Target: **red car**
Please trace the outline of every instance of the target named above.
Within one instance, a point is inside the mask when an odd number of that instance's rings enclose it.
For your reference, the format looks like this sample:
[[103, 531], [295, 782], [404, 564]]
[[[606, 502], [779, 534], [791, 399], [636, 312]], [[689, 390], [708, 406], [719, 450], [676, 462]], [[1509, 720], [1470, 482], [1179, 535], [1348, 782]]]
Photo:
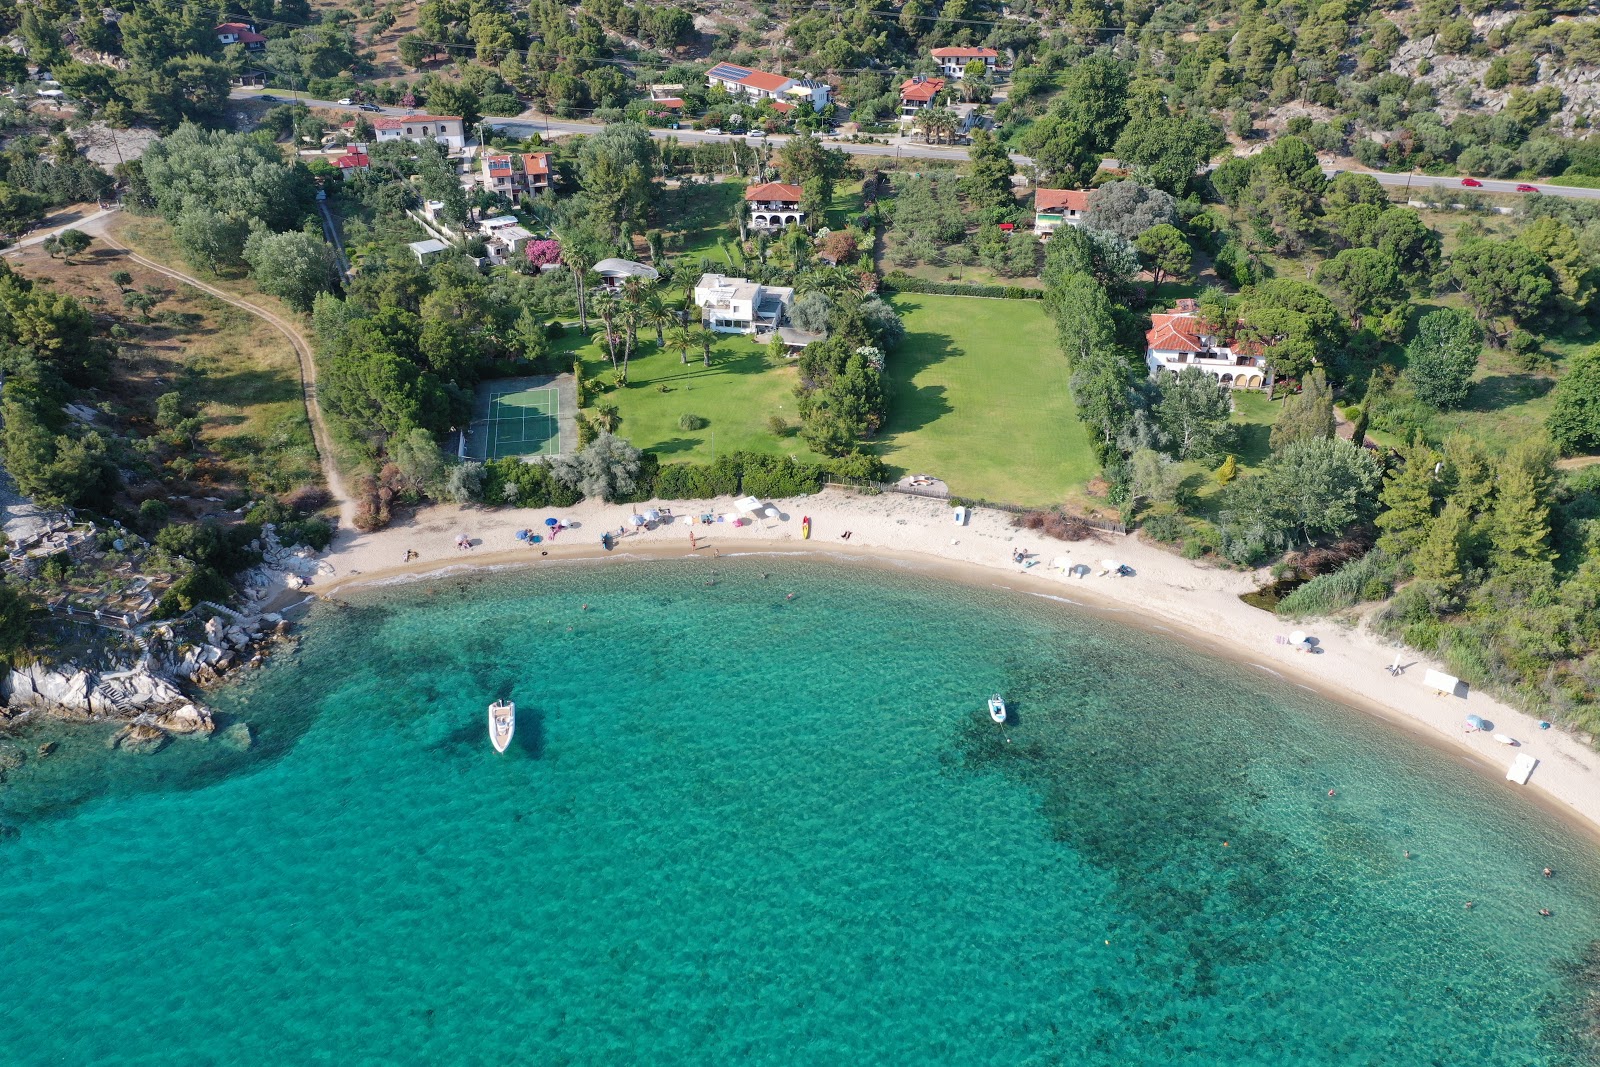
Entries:
[[1538, 188], [1530, 184], [1520, 184], [1516, 187], [1516, 191], [1520, 193], [1535, 193], [1540, 192]]
[[1478, 188], [1482, 186], [1481, 182], [1473, 178], [1468, 177], [1461, 180], [1461, 185], [1465, 187]]

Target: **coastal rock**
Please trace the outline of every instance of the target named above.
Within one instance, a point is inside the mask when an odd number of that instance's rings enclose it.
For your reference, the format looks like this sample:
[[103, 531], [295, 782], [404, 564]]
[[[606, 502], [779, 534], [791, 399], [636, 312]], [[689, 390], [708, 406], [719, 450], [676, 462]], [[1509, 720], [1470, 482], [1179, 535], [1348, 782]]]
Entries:
[[86, 671], [67, 672], [52, 670], [42, 664], [31, 664], [23, 668], [11, 670], [0, 685], [0, 692], [9, 707], [53, 706], [72, 711], [86, 713], [90, 711], [91, 680]]
[[214, 616], [203, 625], [208, 643], [214, 645], [222, 644], [226, 628], [222, 618]]
[[112, 738], [111, 746], [126, 752], [145, 754], [153, 753], [165, 745], [168, 735], [157, 726], [139, 723], [133, 723], [126, 726]]
[[245, 722], [241, 721], [233, 724], [224, 729], [218, 736], [219, 740], [228, 747], [238, 751], [246, 751], [253, 746], [253, 736], [250, 726]]
[[18, 746], [8, 743], [0, 743], [0, 778], [3, 778], [6, 772], [20, 768], [26, 761], [25, 752]]
[[209, 710], [188, 702], [183, 702], [157, 718], [156, 723], [162, 730], [175, 734], [210, 733], [214, 730], [214, 723]]

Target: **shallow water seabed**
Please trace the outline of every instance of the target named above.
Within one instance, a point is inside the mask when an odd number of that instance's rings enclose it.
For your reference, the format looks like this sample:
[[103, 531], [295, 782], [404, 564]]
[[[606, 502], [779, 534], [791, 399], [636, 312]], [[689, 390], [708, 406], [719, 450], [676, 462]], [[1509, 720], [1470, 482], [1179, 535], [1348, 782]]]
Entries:
[[[216, 695], [220, 715], [251, 722], [258, 740], [246, 754], [184, 740], [150, 756], [95, 760], [74, 749], [102, 740], [68, 736], [59, 756], [98, 768], [74, 791], [32, 760], [0, 787], [0, 820], [21, 828], [0, 850], [0, 1046], [14, 1063], [442, 1062], [1291, 1064], [1586, 1063], [1574, 967], [1600, 935], [1600, 864], [1584, 839], [1521, 795], [1380, 722], [1193, 649], [1025, 595], [811, 560], [722, 560], [596, 565], [442, 578], [367, 591], [312, 613], [300, 651]], [[487, 744], [485, 706], [498, 696], [518, 702], [517, 736], [503, 757]], [[997, 729], [983, 706], [989, 692], [1005, 692], [1015, 721]]]

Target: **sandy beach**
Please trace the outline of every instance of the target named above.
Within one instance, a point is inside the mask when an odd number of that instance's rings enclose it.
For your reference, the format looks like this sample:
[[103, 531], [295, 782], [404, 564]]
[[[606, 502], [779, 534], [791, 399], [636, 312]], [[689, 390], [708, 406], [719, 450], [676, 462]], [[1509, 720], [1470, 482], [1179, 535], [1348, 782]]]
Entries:
[[[421, 510], [374, 534], [343, 529], [326, 558], [335, 573], [318, 578], [312, 591], [325, 598], [357, 584], [407, 580], [458, 568], [540, 564], [589, 558], [702, 557], [770, 552], [814, 553], [938, 572], [954, 580], [1003, 586], [1072, 603], [1290, 680], [1342, 703], [1407, 727], [1421, 740], [1450, 746], [1501, 789], [1523, 789], [1600, 838], [1600, 752], [1559, 729], [1540, 730], [1537, 720], [1475, 690], [1464, 699], [1437, 694], [1423, 685], [1424, 672], [1441, 665], [1411, 652], [1401, 656], [1406, 669], [1396, 678], [1387, 669], [1399, 648], [1365, 631], [1320, 621], [1292, 625], [1241, 601], [1238, 595], [1256, 588], [1265, 576], [1202, 566], [1132, 536], [1098, 533], [1090, 541], [1062, 542], [1013, 526], [1011, 514], [975, 508], [965, 526], [956, 526], [948, 502], [896, 494], [868, 495], [830, 489], [815, 496], [771, 502], [780, 514], [736, 527], [730, 523], [700, 524], [700, 515], [734, 513], [730, 499], [619, 505], [587, 502], [562, 510], [486, 509], [439, 504]], [[1526, 788], [1504, 781], [1505, 772], [1520, 751], [1541, 761]], [[546, 533], [545, 519], [558, 516], [566, 529], [538, 546], [516, 539], [519, 529]], [[1279, 639], [1298, 626], [1315, 639], [1315, 652], [1297, 652]], [[672, 513], [648, 528], [634, 527], [632, 516], [654, 508]], [[1490, 721], [1493, 730], [1469, 733], [1464, 728], [1468, 713]], [[1108, 559], [1132, 568], [1132, 576], [1101, 575]], [[621, 531], [612, 552], [601, 547], [601, 534]], [[1493, 741], [1492, 733], [1508, 734], [1521, 743], [1516, 749]], [[811, 538], [802, 540], [801, 519], [812, 519]], [[1028, 552], [1032, 567], [1014, 562], [1016, 551]], [[1072, 575], [1057, 565], [1064, 560], [1080, 570]]]

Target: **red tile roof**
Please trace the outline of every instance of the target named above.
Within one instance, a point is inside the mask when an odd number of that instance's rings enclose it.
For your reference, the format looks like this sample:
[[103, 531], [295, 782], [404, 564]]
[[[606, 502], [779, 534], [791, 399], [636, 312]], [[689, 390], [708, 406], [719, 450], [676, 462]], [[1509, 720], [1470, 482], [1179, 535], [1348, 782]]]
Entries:
[[930, 101], [945, 85], [945, 80], [941, 78], [927, 78], [921, 79], [913, 78], [905, 81], [900, 88], [900, 96], [902, 100], [913, 100]]
[[931, 50], [931, 55], [936, 58], [958, 58], [975, 59], [998, 58], [997, 50], [985, 47], [974, 48], [970, 47], [942, 47]]
[[684, 102], [681, 98], [671, 97], [662, 97], [658, 98], [652, 98], [649, 102], [652, 106], [672, 110], [681, 110], [684, 106]]
[[498, 155], [496, 156], [485, 156], [484, 162], [490, 174], [504, 174], [508, 175], [513, 172], [512, 159], [507, 155]]
[[550, 153], [529, 153], [522, 156], [524, 172], [530, 175], [550, 174]]
[[781, 114], [786, 114], [794, 110], [795, 104], [782, 101], [773, 101], [772, 106]]
[[373, 127], [378, 130], [389, 130], [402, 129], [406, 126], [411, 125], [444, 122], [462, 122], [461, 118], [457, 116], [440, 116], [420, 114], [404, 117], [378, 117], [373, 120]]
[[266, 38], [252, 29], [248, 24], [240, 23], [222, 23], [215, 28], [214, 33], [218, 35], [231, 34], [237, 37], [239, 43], [264, 43]]
[[1089, 192], [1082, 190], [1050, 189], [1036, 189], [1035, 200], [1035, 212], [1057, 211], [1064, 208], [1084, 212], [1088, 210]]
[[1205, 347], [1200, 337], [1198, 322], [1192, 314], [1157, 314], [1152, 316], [1152, 326], [1146, 335], [1148, 348], [1155, 350], [1194, 352], [1201, 351]]
[[751, 201], [766, 201], [799, 202], [803, 196], [803, 189], [797, 185], [775, 182], [771, 182], [747, 187], [744, 198]]
[[356, 168], [364, 169], [370, 166], [370, 159], [365, 152], [353, 149], [347, 151], [345, 155], [338, 157], [333, 161], [334, 165], [342, 169]]

